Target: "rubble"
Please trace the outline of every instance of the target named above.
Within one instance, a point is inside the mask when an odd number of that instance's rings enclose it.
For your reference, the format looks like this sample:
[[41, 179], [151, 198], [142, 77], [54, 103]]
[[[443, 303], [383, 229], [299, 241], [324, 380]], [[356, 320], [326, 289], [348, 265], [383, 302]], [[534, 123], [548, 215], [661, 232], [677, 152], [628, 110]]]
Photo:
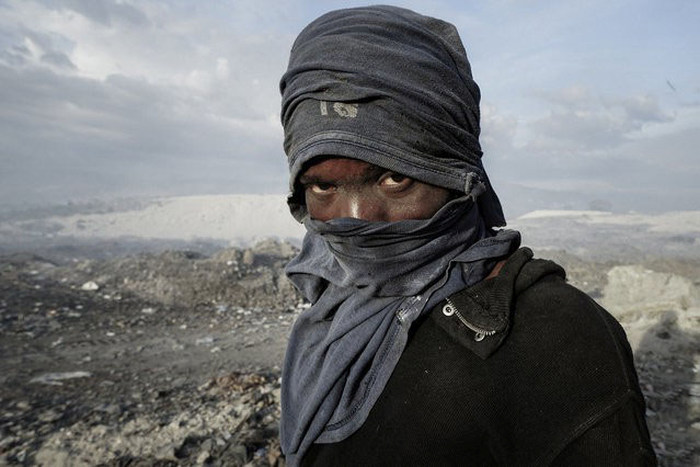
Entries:
[[607, 272], [608, 280], [603, 292], [602, 304], [621, 320], [633, 320], [656, 313], [672, 310], [684, 311], [690, 308], [700, 308], [700, 296], [697, 285], [689, 278], [677, 274], [653, 271], [640, 265], [624, 265], [614, 267]]
[[[278, 436], [281, 363], [291, 325], [298, 314], [308, 307], [284, 276], [283, 267], [297, 250], [286, 243], [267, 241], [248, 248], [226, 248], [207, 254], [191, 251], [170, 251], [100, 259], [50, 260], [27, 254], [0, 257], [0, 403], [0, 465], [109, 466], [249, 465], [254, 466], [283, 465]], [[569, 273], [569, 280], [602, 301], [621, 317], [635, 352], [640, 381], [647, 401], [649, 426], [661, 465], [698, 465], [700, 453], [700, 315], [696, 314], [697, 263], [676, 263], [628, 265], [584, 261], [565, 253], [559, 253]]]
[[[34, 458], [37, 464], [64, 467], [79, 465], [133, 465], [138, 462], [148, 465], [171, 462], [175, 465], [282, 465], [279, 445], [277, 441], [279, 414], [279, 378], [277, 374], [241, 373], [235, 372], [209, 381], [200, 387], [157, 394], [153, 407], [132, 409], [127, 422], [118, 424], [104, 424], [94, 417], [89, 416], [72, 425], [69, 430], [60, 430], [51, 434], [38, 450]], [[121, 411], [118, 406], [113, 411]]]

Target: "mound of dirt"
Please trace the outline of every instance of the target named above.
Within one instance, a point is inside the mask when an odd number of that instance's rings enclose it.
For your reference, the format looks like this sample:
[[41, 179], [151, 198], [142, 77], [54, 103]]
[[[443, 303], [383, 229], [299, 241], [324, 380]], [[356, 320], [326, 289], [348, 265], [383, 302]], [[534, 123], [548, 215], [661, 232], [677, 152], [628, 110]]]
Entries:
[[607, 272], [608, 280], [603, 292], [602, 304], [618, 318], [622, 321], [633, 321], [644, 317], [648, 318], [669, 310], [678, 310], [685, 316], [687, 310], [700, 307], [700, 294], [696, 285], [691, 279], [678, 274], [663, 272], [657, 272], [640, 265], [626, 265], [613, 267]]
[[294, 256], [296, 249], [288, 244], [270, 240], [246, 249], [230, 248], [224, 249], [209, 257], [196, 252], [184, 251], [169, 251], [108, 260], [86, 260], [74, 265], [43, 269], [43, 276], [76, 288], [90, 282], [102, 292], [110, 295], [127, 293], [147, 302], [157, 302], [164, 306], [181, 306], [193, 309], [210, 306], [224, 306], [234, 304], [239, 307], [281, 311], [298, 302], [300, 297], [283, 274], [284, 265]]

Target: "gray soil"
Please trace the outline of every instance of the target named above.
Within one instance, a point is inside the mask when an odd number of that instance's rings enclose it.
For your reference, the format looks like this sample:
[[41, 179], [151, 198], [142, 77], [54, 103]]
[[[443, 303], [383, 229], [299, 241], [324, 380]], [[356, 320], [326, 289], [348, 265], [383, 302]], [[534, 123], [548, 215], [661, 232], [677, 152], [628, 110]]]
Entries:
[[263, 242], [251, 250], [226, 249], [206, 258], [198, 253], [175, 251], [107, 260], [51, 261], [33, 255], [15, 254], [0, 258], [0, 403], [0, 464], [21, 465], [175, 465], [207, 464], [212, 465], [269, 465], [278, 462], [277, 428], [280, 366], [290, 325], [304, 304], [282, 274], [283, 266], [295, 252], [289, 245]]
[[[107, 465], [111, 466], [180, 465], [283, 465], [278, 440], [280, 367], [290, 326], [305, 304], [283, 275], [283, 267], [296, 251], [291, 245], [269, 241], [248, 249], [227, 248], [206, 253], [171, 251], [89, 259], [69, 255], [8, 253], [0, 258], [0, 465]], [[700, 387], [697, 383], [697, 336], [664, 313], [655, 325], [648, 328], [636, 349], [639, 378], [648, 403], [648, 420], [655, 449], [662, 465], [699, 465]], [[568, 268], [571, 282], [597, 298], [604, 294], [607, 271], [616, 264], [587, 262], [561, 252], [552, 252]], [[680, 271], [688, 277], [699, 277], [697, 263], [663, 262], [647, 265], [662, 270]]]

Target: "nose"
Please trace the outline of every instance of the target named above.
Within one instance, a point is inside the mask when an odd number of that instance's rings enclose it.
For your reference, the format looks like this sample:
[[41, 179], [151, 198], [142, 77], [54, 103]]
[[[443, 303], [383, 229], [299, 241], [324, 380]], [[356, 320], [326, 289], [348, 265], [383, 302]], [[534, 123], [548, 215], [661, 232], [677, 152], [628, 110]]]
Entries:
[[356, 194], [352, 195], [340, 196], [337, 202], [337, 213], [334, 217], [347, 217], [359, 219], [372, 222], [387, 221], [386, 211], [383, 207], [381, 202], [370, 197]]

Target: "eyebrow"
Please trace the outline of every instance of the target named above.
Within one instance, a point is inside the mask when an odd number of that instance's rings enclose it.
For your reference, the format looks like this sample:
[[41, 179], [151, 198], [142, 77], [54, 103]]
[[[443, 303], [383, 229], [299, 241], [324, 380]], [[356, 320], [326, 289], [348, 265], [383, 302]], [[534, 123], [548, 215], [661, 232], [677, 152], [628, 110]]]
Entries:
[[[354, 180], [353, 181], [354, 184], [363, 184], [374, 181], [387, 172], [395, 173], [399, 175], [405, 176], [389, 169], [374, 165], [370, 165], [362, 172], [361, 176]], [[312, 175], [304, 174], [299, 177], [298, 182], [303, 185], [318, 184], [334, 184], [334, 181], [331, 181], [324, 177], [319, 175]]]
[[301, 175], [298, 180], [299, 183], [303, 185], [315, 184], [330, 183], [323, 179], [323, 177], [318, 176], [314, 175], [308, 176], [310, 175]]

